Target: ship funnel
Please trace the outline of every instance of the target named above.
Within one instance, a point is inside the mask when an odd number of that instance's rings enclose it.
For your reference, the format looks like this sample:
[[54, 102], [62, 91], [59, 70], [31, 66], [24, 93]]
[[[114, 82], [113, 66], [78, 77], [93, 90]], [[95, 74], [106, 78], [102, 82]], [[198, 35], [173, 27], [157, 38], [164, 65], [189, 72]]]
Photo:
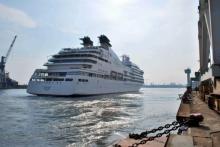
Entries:
[[100, 45], [105, 48], [108, 48], [112, 46], [110, 43], [110, 41], [105, 35], [101, 35], [97, 38], [99, 38]]
[[85, 36], [82, 38], [79, 39], [83, 41], [81, 44], [82, 45], [85, 47], [88, 47], [93, 46], [93, 41], [89, 38], [91, 37]]

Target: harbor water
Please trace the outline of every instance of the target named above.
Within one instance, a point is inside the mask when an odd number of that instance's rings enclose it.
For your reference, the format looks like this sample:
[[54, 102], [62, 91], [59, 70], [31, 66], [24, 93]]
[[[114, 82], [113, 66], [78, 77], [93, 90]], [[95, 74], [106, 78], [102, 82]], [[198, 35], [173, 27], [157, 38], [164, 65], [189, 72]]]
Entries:
[[180, 102], [178, 99], [178, 95], [184, 92], [183, 88], [143, 88], [137, 93], [114, 94], [97, 96], [79, 97], [44, 97], [31, 95], [27, 94], [25, 89], [20, 89], [0, 90], [0, 147], [16, 146], [25, 147], [23, 146], [50, 147], [66, 147], [85, 146], [98, 147], [109, 146], [121, 138], [127, 137], [128, 133], [139, 132], [165, 124], [175, 120], [176, 113]]

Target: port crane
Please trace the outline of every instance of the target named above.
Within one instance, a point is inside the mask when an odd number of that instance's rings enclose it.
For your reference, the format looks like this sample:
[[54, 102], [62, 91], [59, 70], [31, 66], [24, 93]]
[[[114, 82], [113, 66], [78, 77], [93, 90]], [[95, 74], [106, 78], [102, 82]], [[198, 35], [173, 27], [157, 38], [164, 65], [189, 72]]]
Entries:
[[9, 56], [16, 40], [17, 36], [18, 35], [15, 35], [11, 44], [10, 45], [10, 46], [6, 54], [6, 55], [1, 57], [0, 68], [0, 88], [3, 87], [7, 87], [7, 75], [5, 71], [5, 66], [7, 62]]

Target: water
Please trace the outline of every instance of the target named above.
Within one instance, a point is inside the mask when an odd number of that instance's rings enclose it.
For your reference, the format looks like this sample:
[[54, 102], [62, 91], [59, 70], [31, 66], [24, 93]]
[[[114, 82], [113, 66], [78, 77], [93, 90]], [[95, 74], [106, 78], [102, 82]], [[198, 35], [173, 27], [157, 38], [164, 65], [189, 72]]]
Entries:
[[148, 128], [153, 128], [164, 124], [174, 120], [180, 102], [178, 99], [178, 94], [183, 93], [184, 89], [178, 89], [142, 88], [139, 93], [118, 94], [97, 96], [68, 98], [58, 97], [42, 97], [30, 95], [23, 89], [0, 90], [0, 145], [4, 147], [13, 146], [18, 146], [22, 147], [26, 146], [47, 147], [64, 147], [87, 146], [96, 147], [109, 146], [117, 140], [126, 137], [131, 132], [141, 132]]

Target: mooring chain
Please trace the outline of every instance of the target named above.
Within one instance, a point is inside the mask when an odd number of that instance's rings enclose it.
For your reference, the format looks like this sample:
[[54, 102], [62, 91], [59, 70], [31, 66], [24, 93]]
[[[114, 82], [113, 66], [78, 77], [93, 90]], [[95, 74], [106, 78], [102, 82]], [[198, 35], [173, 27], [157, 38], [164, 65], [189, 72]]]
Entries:
[[129, 138], [132, 138], [138, 140], [136, 139], [141, 139], [146, 138], [148, 134], [157, 132], [158, 131], [162, 131], [165, 127], [167, 129], [171, 127], [172, 126], [176, 126], [180, 123], [176, 121], [174, 121], [170, 124], [166, 124], [163, 126], [159, 126], [161, 127], [155, 128], [153, 129], [148, 131], [147, 129], [146, 131], [139, 134], [129, 134]]
[[[139, 141], [141, 142], [135, 143], [128, 147], [137, 147], [142, 144], [146, 144], [148, 141], [152, 141], [156, 138], [158, 138], [166, 134], [168, 134], [172, 131], [174, 131], [178, 129], [182, 126], [186, 126], [188, 122], [189, 121], [179, 122], [175, 121], [170, 124], [167, 124], [163, 126], [158, 127], [157, 129], [153, 129], [149, 131], [142, 132], [139, 136], [139, 134], [129, 134], [129, 137], [137, 140], [138, 139], [142, 139], [144, 140]], [[147, 137], [147, 135], [151, 133], [155, 133], [156, 131], [160, 131], [164, 129], [165, 128], [168, 130], [164, 130], [162, 133], [158, 133], [154, 136]], [[169, 127], [174, 126], [171, 128]], [[145, 139], [142, 138], [147, 138]]]
[[172, 131], [176, 130], [182, 125], [176, 125], [178, 126], [174, 126], [170, 129], [164, 130], [164, 132], [156, 134], [155, 136], [151, 136], [146, 139], [144, 139], [137, 143], [135, 143], [128, 147], [137, 147], [142, 144], [146, 144], [148, 141], [152, 141], [156, 138], [158, 138], [166, 134], [168, 134]]

